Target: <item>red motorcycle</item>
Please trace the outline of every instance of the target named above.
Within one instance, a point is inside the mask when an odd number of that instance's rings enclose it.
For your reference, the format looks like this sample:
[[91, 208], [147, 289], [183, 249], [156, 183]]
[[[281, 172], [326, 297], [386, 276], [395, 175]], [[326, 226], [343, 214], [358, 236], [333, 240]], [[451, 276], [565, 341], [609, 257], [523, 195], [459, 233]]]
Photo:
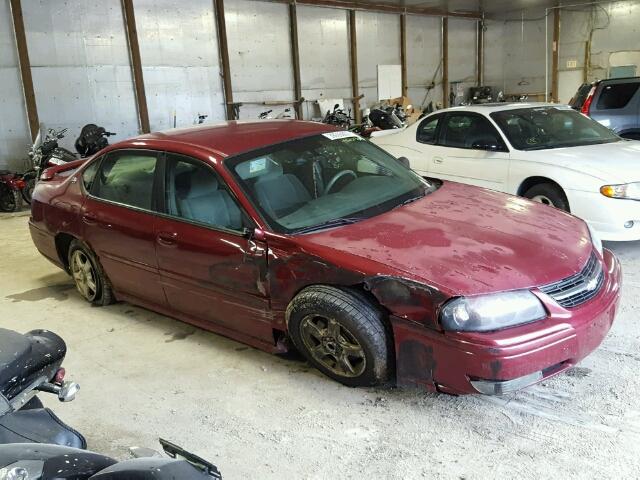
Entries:
[[26, 184], [21, 175], [5, 170], [0, 170], [0, 211], [5, 212], [12, 212], [18, 210], [22, 205], [22, 191]]

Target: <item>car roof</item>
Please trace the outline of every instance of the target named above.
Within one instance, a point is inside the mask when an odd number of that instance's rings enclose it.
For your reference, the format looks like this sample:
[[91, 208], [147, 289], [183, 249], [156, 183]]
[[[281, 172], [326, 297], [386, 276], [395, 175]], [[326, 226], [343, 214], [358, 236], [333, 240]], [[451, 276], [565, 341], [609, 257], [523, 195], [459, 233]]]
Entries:
[[202, 148], [212, 151], [222, 157], [226, 157], [294, 139], [334, 131], [336, 127], [316, 122], [292, 120], [252, 120], [248, 121], [230, 121], [169, 130], [141, 135], [113, 145], [122, 148], [138, 145], [142, 142], [155, 141], [178, 143]]
[[454, 107], [452, 107], [434, 112], [435, 113], [447, 112], [466, 111], [488, 114], [493, 112], [511, 110], [526, 108], [555, 107], [564, 107], [569, 108], [569, 106], [564, 104], [537, 102], [514, 102], [512, 103], [493, 103], [477, 104]]

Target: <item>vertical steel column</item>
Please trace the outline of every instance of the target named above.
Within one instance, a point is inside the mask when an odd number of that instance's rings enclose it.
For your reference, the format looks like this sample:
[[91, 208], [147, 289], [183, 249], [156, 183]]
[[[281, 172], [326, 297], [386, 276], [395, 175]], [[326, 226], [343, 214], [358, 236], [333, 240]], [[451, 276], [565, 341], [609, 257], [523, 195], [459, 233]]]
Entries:
[[352, 94], [353, 98], [354, 114], [355, 123], [359, 124], [362, 120], [361, 115], [360, 104], [357, 57], [357, 42], [356, 19], [356, 10], [349, 10], [349, 27], [350, 49], [351, 74]]
[[448, 61], [449, 63], [448, 54], [448, 17], [443, 17], [442, 20], [442, 81], [443, 103], [443, 107], [445, 108], [449, 107], [449, 82]]
[[303, 116], [301, 100], [302, 96], [301, 83], [299, 48], [297, 22], [297, 15], [296, 4], [295, 1], [289, 4], [290, 37], [291, 45], [294, 89], [295, 110], [297, 119], [302, 119]]
[[142, 68], [134, 11], [133, 0], [122, 0], [122, 10], [125, 22], [126, 32], [129, 50], [130, 59], [133, 76], [139, 120], [140, 129], [142, 133], [150, 133], [150, 125]]
[[400, 16], [400, 25], [401, 65], [402, 87], [402, 95], [406, 97], [408, 94], [408, 85], [407, 62], [407, 54], [406, 49], [407, 45], [406, 32], [406, 13], [402, 13]]
[[558, 102], [559, 93], [558, 89], [559, 81], [559, 52], [560, 30], [560, 8], [554, 8], [554, 22], [552, 50], [552, 73], [551, 96], [552, 102]]
[[479, 20], [477, 23], [477, 86], [482, 86], [484, 82], [484, 33], [485, 29], [484, 20]]
[[219, 55], [223, 79], [223, 87], [225, 100], [226, 120], [235, 120], [236, 118], [233, 97], [228, 48], [228, 44], [226, 32], [226, 24], [224, 10], [224, 0], [214, 0], [217, 27]]
[[24, 98], [26, 110], [31, 136], [33, 142], [39, 131], [39, 121], [30, 64], [26, 39], [23, 15], [21, 5], [21, 0], [11, 0], [10, 5], [20, 70]]

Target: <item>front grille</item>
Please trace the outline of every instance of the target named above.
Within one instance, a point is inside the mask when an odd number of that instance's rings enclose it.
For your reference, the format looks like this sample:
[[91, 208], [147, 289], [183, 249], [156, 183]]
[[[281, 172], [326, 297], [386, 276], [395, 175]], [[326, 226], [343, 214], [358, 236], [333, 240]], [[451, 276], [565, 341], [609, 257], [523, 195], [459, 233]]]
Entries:
[[540, 290], [554, 299], [557, 303], [566, 308], [576, 307], [586, 302], [597, 295], [603, 284], [604, 280], [604, 273], [601, 264], [594, 252], [590, 257], [582, 271], [576, 274], [559, 281], [540, 287]]

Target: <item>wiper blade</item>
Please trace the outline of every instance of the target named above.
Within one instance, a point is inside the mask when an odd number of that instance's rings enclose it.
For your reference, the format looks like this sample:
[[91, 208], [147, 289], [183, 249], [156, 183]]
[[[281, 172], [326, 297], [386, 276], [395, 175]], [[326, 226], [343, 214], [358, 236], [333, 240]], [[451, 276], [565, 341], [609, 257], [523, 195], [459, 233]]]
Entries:
[[363, 219], [363, 217], [345, 217], [341, 218], [338, 218], [324, 222], [319, 224], [301, 228], [294, 231], [293, 234], [306, 233], [321, 230], [329, 228], [347, 225], [355, 223]]
[[417, 196], [407, 199], [395, 206], [394, 208], [399, 208], [399, 207], [407, 205], [423, 198], [426, 196], [426, 191], [421, 194]]

